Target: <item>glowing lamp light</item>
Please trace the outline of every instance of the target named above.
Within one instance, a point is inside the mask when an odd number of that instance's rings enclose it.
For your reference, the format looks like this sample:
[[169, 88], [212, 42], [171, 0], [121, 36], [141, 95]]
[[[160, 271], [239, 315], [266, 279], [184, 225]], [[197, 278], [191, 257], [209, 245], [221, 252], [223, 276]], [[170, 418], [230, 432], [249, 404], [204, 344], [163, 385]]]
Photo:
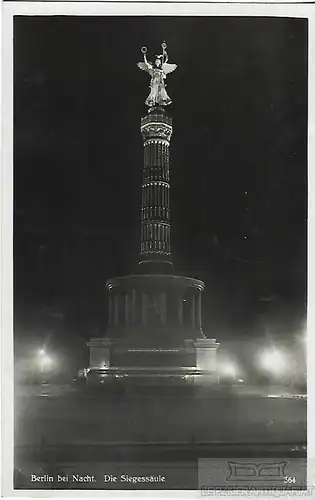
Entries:
[[287, 367], [288, 364], [285, 355], [277, 349], [273, 348], [274, 349], [268, 349], [262, 352], [260, 356], [260, 365], [263, 370], [267, 371], [276, 375], [279, 375], [283, 373]]
[[41, 356], [41, 360], [40, 360], [42, 368], [44, 369], [48, 369], [52, 364], [52, 358], [45, 354]]
[[306, 346], [307, 344], [307, 333], [305, 332], [301, 335], [300, 340], [300, 342]]
[[51, 357], [46, 353], [45, 349], [41, 348], [38, 352], [38, 361], [40, 369], [42, 372], [51, 368], [53, 361]]
[[235, 377], [237, 373], [237, 369], [235, 365], [231, 362], [226, 362], [221, 365], [221, 374], [225, 376], [232, 377], [234, 378]]

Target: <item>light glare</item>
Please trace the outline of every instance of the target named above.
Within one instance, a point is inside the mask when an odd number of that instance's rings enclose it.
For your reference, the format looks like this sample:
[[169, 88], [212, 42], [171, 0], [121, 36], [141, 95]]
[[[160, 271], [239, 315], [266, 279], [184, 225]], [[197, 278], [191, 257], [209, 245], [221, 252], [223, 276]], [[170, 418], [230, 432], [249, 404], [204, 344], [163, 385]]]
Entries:
[[275, 349], [270, 349], [266, 350], [261, 354], [260, 359], [260, 364], [263, 369], [276, 375], [281, 374], [284, 372], [287, 366], [287, 361], [285, 355], [277, 349], [273, 348]]
[[237, 372], [237, 370], [236, 365], [231, 362], [226, 362], [221, 364], [221, 371], [222, 375], [233, 377], [235, 377]]

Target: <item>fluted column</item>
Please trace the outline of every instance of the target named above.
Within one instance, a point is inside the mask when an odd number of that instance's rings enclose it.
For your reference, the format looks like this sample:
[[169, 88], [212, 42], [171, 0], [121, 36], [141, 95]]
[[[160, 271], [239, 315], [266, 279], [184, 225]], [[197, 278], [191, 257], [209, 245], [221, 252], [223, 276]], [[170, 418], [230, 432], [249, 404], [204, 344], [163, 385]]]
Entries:
[[179, 324], [182, 325], [183, 325], [183, 300], [181, 296], [179, 297], [178, 310], [178, 316]]
[[160, 294], [161, 302], [161, 322], [163, 325], [166, 324], [166, 293], [162, 293]]
[[125, 295], [125, 324], [128, 325], [129, 323], [129, 297], [127, 292]]
[[119, 298], [117, 294], [114, 297], [114, 321], [115, 325], [118, 325], [119, 323]]
[[170, 188], [169, 179], [169, 149], [172, 132], [172, 119], [161, 109], [155, 108], [141, 119], [141, 132], [143, 137], [144, 151], [144, 163], [142, 183], [141, 235], [141, 243], [140, 248], [141, 262], [153, 260], [167, 262], [171, 263], [170, 228], [170, 213], [169, 192]]
[[113, 297], [109, 296], [108, 309], [108, 321], [109, 325], [112, 325], [112, 298]]
[[136, 292], [135, 309], [135, 321], [138, 325], [142, 324], [142, 292], [141, 290], [137, 290]]
[[198, 292], [197, 307], [197, 327], [200, 329], [202, 326], [202, 321], [201, 310], [202, 312], [201, 305], [201, 291]]
[[147, 323], [147, 295], [146, 293], [142, 293], [141, 300], [141, 323], [144, 325], [148, 324]]
[[134, 288], [132, 291], [131, 309], [131, 322], [134, 324], [136, 321], [136, 291]]
[[195, 315], [196, 307], [195, 298], [195, 294], [193, 294], [191, 298], [191, 324], [192, 328], [195, 328]]

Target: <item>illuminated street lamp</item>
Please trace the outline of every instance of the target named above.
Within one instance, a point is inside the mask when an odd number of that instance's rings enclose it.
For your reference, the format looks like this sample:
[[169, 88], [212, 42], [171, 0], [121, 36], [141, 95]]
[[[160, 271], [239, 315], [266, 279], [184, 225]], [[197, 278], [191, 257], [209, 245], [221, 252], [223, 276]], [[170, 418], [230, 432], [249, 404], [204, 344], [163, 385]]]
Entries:
[[284, 374], [287, 368], [288, 364], [285, 354], [274, 347], [274, 348], [267, 349], [260, 354], [259, 358], [259, 362], [260, 366], [263, 370], [268, 372], [276, 376], [279, 376]]
[[42, 384], [44, 381], [44, 373], [48, 371], [51, 368], [52, 364], [52, 358], [49, 356], [47, 354], [45, 350], [46, 349], [40, 349], [38, 352], [40, 372], [41, 374], [41, 378]]
[[239, 373], [239, 370], [237, 366], [233, 361], [229, 360], [225, 360], [220, 363], [219, 368], [220, 373], [223, 378], [226, 378], [234, 380]]
[[236, 374], [236, 367], [231, 363], [225, 363], [222, 367], [222, 374], [227, 375], [225, 376], [230, 376], [234, 378], [235, 378]]

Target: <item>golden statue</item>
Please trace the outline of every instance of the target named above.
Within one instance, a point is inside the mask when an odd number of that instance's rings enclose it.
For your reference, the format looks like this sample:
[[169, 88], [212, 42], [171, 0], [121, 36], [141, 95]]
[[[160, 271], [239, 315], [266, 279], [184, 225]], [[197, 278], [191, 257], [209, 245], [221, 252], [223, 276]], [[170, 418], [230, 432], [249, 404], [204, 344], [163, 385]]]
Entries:
[[137, 64], [140, 69], [149, 73], [151, 77], [150, 86], [150, 93], [144, 104], [148, 106], [167, 106], [172, 102], [166, 91], [166, 85], [164, 82], [166, 78], [166, 75], [174, 71], [177, 67], [177, 64], [168, 64], [168, 55], [166, 51], [167, 47], [165, 41], [161, 45], [164, 52], [160, 55], [156, 55], [154, 64], [148, 61], [146, 56], [147, 48], [142, 46], [141, 52], [143, 52], [144, 62], [138, 62]]

